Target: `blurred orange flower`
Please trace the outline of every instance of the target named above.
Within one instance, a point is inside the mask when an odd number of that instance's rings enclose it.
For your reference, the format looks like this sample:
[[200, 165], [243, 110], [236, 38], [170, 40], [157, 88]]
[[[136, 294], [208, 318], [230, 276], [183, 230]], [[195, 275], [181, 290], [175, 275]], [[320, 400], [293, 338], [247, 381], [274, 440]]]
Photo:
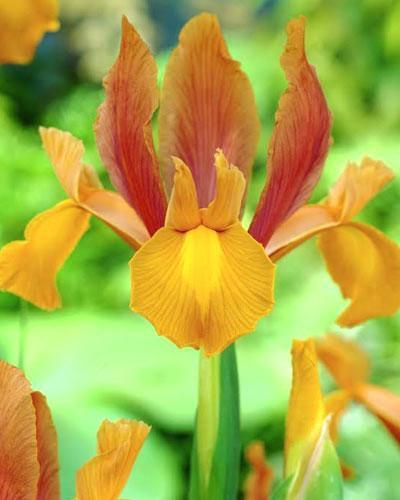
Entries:
[[[322, 235], [330, 273], [363, 312], [352, 317], [353, 323], [372, 315], [388, 314], [400, 306], [400, 280], [395, 281], [400, 260], [400, 249], [373, 228], [347, 221], [377, 190], [377, 179], [392, 177], [387, 168], [372, 159], [353, 173], [346, 173], [325, 204], [315, 208], [305, 207], [308, 217], [303, 217], [302, 207], [309, 197], [320, 175], [330, 142], [331, 117], [314, 69], [307, 61], [304, 46], [304, 18], [292, 20], [287, 27], [288, 40], [281, 59], [289, 84], [279, 103], [274, 132], [269, 146], [267, 181], [249, 230], [242, 228], [240, 218], [259, 134], [259, 122], [250, 83], [237, 62], [231, 59], [215, 16], [201, 13], [185, 25], [168, 64], [161, 94], [159, 118], [159, 163], [153, 145], [151, 119], [158, 105], [157, 72], [155, 60], [138, 34], [124, 17], [122, 24], [122, 41], [119, 55], [105, 80], [106, 100], [100, 108], [95, 130], [99, 151], [113, 183], [120, 194], [103, 189], [93, 168], [83, 163], [84, 145], [68, 133], [52, 129], [40, 129], [43, 143], [69, 199], [34, 218], [25, 229], [25, 240], [6, 245], [0, 252], [0, 287], [18, 295], [45, 309], [53, 309], [61, 303], [55, 283], [56, 274], [87, 228], [90, 214], [100, 218], [137, 251], [131, 262], [132, 293], [131, 308], [151, 321], [157, 331], [179, 346], [202, 347], [207, 355], [218, 353], [242, 335], [253, 330], [258, 320], [273, 307], [274, 266], [268, 256], [275, 259], [327, 225], [330, 220], [331, 238]], [[369, 246], [362, 254], [377, 260], [380, 286], [374, 290], [374, 303], [368, 311], [365, 305], [366, 287], [370, 296], [371, 280], [364, 280], [366, 261], [355, 262], [360, 242]], [[338, 250], [345, 255], [346, 274], [333, 257]], [[362, 178], [360, 192], [353, 193], [354, 176]], [[323, 225], [315, 214], [325, 213]], [[386, 281], [390, 281], [390, 298], [387, 295]]]
[[58, 0], [16, 0], [12, 1], [4, 1], [0, 2], [0, 63], [13, 63], [24, 64], [30, 62], [33, 57], [37, 46], [46, 31], [56, 31], [59, 29], [58, 14]]
[[266, 462], [265, 452], [263, 443], [259, 441], [254, 441], [247, 446], [245, 453], [246, 458], [251, 467], [251, 470], [245, 481], [244, 490], [244, 500], [268, 500], [270, 496], [274, 474], [272, 467]]
[[[39, 392], [31, 392], [30, 384], [20, 369], [0, 360], [0, 499], [47, 499], [55, 500], [60, 498], [59, 471], [56, 432], [45, 397]], [[77, 474], [77, 498], [82, 500], [89, 498], [105, 498], [104, 493], [111, 499], [117, 499], [123, 488], [142, 445], [150, 429], [145, 423], [123, 419], [113, 423], [105, 420], [100, 427], [98, 434], [98, 455], [80, 468]]]

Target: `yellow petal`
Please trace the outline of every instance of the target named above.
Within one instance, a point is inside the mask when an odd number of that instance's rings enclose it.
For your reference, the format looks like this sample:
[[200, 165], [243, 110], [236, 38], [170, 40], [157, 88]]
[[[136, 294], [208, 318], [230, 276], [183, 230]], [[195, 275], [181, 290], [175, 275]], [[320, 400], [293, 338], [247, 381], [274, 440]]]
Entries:
[[78, 470], [76, 481], [77, 500], [118, 500], [128, 478], [135, 461], [151, 428], [142, 422], [132, 420], [122, 419], [114, 423], [106, 420], [100, 426], [97, 437], [98, 443], [98, 451], [97, 456], [87, 462]]
[[328, 196], [322, 204], [328, 208], [338, 221], [349, 221], [362, 210], [367, 203], [390, 181], [394, 178], [394, 173], [382, 162], [365, 157], [360, 166], [350, 162], [336, 183], [331, 189]]
[[337, 442], [338, 438], [338, 434], [340, 422], [342, 416], [344, 412], [351, 400], [351, 396], [348, 391], [342, 390], [336, 390], [327, 395], [324, 399], [325, 411], [327, 416], [330, 416], [329, 429], [330, 437], [333, 442]]
[[56, 175], [67, 194], [81, 206], [102, 220], [136, 249], [150, 237], [144, 224], [132, 207], [117, 193], [103, 189], [97, 175], [92, 166], [83, 163], [84, 149], [83, 143], [69, 133], [52, 128], [45, 128], [41, 127], [40, 132], [44, 147], [54, 167]]
[[243, 173], [236, 167], [230, 164], [220, 149], [215, 155], [216, 179], [216, 194], [215, 198], [203, 212], [202, 215], [203, 224], [211, 229], [220, 230], [224, 229], [238, 220], [244, 192], [246, 185], [245, 179]]
[[16, 294], [42, 308], [50, 310], [60, 306], [61, 302], [55, 283], [56, 274], [75, 247], [77, 243], [88, 227], [89, 214], [80, 208], [71, 200], [66, 200], [33, 218], [25, 229], [25, 241], [14, 241], [4, 246], [0, 252], [0, 289]]
[[210, 355], [221, 351], [238, 337], [253, 330], [258, 320], [271, 310], [273, 302], [274, 266], [269, 260], [263, 249], [237, 222], [226, 231], [216, 232], [202, 225], [193, 230], [183, 233], [167, 228], [160, 229], [135, 255], [131, 261], [132, 293], [131, 308], [151, 321], [158, 333], [167, 337], [180, 347], [189, 346], [197, 348], [203, 347], [206, 354]]
[[193, 178], [189, 168], [178, 158], [174, 158], [176, 172], [174, 179], [174, 185], [167, 211], [166, 218], [166, 225], [180, 231], [185, 231], [197, 227], [201, 222], [200, 214], [195, 186]]
[[319, 360], [324, 364], [336, 381], [339, 386], [351, 392], [353, 391], [355, 387], [368, 380], [370, 369], [370, 365], [368, 357], [358, 344], [337, 334], [329, 333], [322, 337], [315, 339], [317, 352]]
[[15, 1], [4, 1], [0, 2], [0, 63], [17, 63], [22, 64], [27, 63], [33, 58], [36, 47], [46, 31], [55, 31], [59, 28], [58, 15], [58, 0], [17, 0]]
[[317, 358], [314, 341], [310, 339], [305, 341], [294, 341], [292, 348], [292, 363], [293, 371], [292, 386], [286, 423], [285, 452], [285, 477], [292, 475], [298, 468], [300, 463], [306, 463], [320, 434], [325, 415], [325, 409], [320, 387], [317, 362]]
[[350, 304], [337, 319], [337, 323], [342, 326], [353, 326], [374, 317], [393, 315], [400, 306], [400, 247], [375, 228], [362, 223], [354, 222], [321, 233], [319, 237], [319, 246], [333, 280], [340, 286], [343, 296], [351, 300]]

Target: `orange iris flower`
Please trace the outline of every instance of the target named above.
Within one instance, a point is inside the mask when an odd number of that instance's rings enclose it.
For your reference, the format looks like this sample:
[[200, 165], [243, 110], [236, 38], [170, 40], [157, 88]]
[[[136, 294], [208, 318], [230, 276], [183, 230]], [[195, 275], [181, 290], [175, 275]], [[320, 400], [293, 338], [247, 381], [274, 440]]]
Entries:
[[0, 3], [0, 63], [15, 63], [22, 64], [30, 62], [34, 55], [37, 46], [46, 31], [56, 31], [59, 29], [58, 14], [58, 0], [17, 0], [9, 1], [5, 0]]
[[246, 478], [244, 486], [244, 500], [269, 500], [272, 489], [272, 485], [274, 477], [274, 473], [273, 469], [266, 460], [264, 445], [261, 441], [253, 441], [247, 447], [245, 453], [246, 460], [251, 465], [251, 470]]
[[358, 344], [339, 335], [330, 333], [321, 338], [316, 339], [316, 343], [318, 358], [327, 368], [340, 388], [335, 394], [337, 398], [353, 400], [362, 404], [381, 421], [397, 442], [400, 444], [400, 397], [386, 389], [369, 383], [370, 363], [368, 357]]
[[[349, 220], [392, 174], [379, 162], [367, 159], [359, 169], [350, 165], [324, 204], [303, 207], [319, 178], [330, 142], [331, 117], [314, 69], [307, 61], [304, 48], [304, 17], [291, 21], [287, 28], [288, 40], [281, 59], [289, 84], [279, 103], [275, 127], [268, 151], [268, 174], [266, 184], [249, 230], [242, 228], [240, 218], [260, 128], [250, 83], [237, 62], [231, 59], [216, 19], [212, 14], [201, 14], [185, 24], [167, 67], [160, 102], [158, 160], [153, 145], [151, 119], [158, 105], [157, 72], [155, 60], [135, 29], [123, 18], [121, 51], [105, 80], [106, 100], [100, 108], [95, 128], [98, 149], [118, 193], [103, 189], [93, 168], [83, 162], [83, 144], [68, 133], [52, 129], [40, 129], [43, 143], [69, 199], [34, 218], [25, 229], [25, 241], [12, 242], [0, 251], [0, 287], [18, 295], [44, 309], [55, 309], [61, 302], [55, 283], [56, 274], [87, 228], [90, 215], [98, 216], [137, 251], [131, 261], [132, 294], [130, 307], [150, 320], [157, 331], [179, 346], [202, 347], [207, 355], [219, 352], [240, 336], [254, 329], [258, 320], [271, 310], [273, 303], [274, 267], [268, 255], [275, 260], [302, 241], [322, 230], [321, 244], [330, 272], [360, 314], [353, 314], [348, 324], [376, 315], [389, 314], [400, 306], [400, 249], [377, 230]], [[335, 259], [335, 254], [343, 254], [346, 271]], [[365, 262], [357, 256], [360, 244], [364, 247]], [[374, 289], [371, 285], [374, 277], [380, 280]]]
[[[0, 360], [0, 500], [21, 499], [47, 499], [55, 500], [60, 498], [59, 471], [56, 430], [45, 397], [39, 392], [31, 392], [30, 384], [20, 369]], [[114, 423], [106, 420], [100, 426], [97, 437], [98, 445], [97, 455], [78, 470], [76, 481], [76, 499], [83, 500], [94, 498], [117, 500], [124, 487], [137, 456], [150, 430], [149, 426], [142, 422], [122, 419]]]

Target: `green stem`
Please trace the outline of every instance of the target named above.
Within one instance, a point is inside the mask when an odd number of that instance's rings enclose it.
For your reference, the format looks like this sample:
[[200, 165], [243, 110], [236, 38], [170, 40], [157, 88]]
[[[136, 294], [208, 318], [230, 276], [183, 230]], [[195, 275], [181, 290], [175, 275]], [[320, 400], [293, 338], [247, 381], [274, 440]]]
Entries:
[[192, 453], [190, 496], [190, 500], [228, 500], [237, 498], [237, 491], [239, 475], [240, 451], [239, 396], [235, 349], [233, 344], [221, 354], [208, 358], [200, 353], [199, 378], [199, 396], [194, 443]]
[[27, 303], [22, 299], [20, 299], [20, 303], [19, 326], [19, 339], [18, 362], [18, 367], [24, 372], [25, 357], [27, 341], [27, 332], [28, 314]]

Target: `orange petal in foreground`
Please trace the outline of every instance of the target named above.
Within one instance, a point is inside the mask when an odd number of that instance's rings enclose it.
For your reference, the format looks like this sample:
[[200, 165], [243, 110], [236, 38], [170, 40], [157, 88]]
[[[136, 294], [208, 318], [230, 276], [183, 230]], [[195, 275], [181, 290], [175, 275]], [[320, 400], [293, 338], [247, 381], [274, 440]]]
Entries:
[[221, 151], [216, 154], [217, 196], [208, 208], [199, 210], [194, 182], [189, 169], [183, 162], [176, 160], [177, 168], [174, 188], [168, 209], [165, 227], [161, 229], [136, 253], [131, 262], [132, 289], [131, 308], [151, 321], [158, 333], [167, 337], [180, 347], [189, 346], [203, 349], [207, 355], [218, 353], [241, 335], [253, 330], [258, 320], [272, 309], [273, 300], [274, 268], [262, 248], [242, 227], [238, 221], [241, 200], [244, 190], [244, 178], [240, 171], [228, 163]]
[[157, 77], [156, 63], [148, 48], [130, 23], [124, 17], [122, 23], [122, 38], [119, 56], [104, 81], [106, 94], [106, 99], [100, 108], [95, 129], [98, 149], [114, 185], [138, 214], [151, 234], [163, 225], [165, 216], [166, 202], [153, 145], [151, 125], [151, 118], [158, 104]]
[[168, 193], [173, 189], [174, 165], [171, 156], [178, 156], [190, 167], [196, 185], [200, 207], [206, 207], [215, 197], [216, 181], [215, 170], [213, 166], [213, 154], [217, 148], [221, 148], [231, 163], [236, 164], [247, 181], [250, 177], [251, 167], [257, 144], [260, 129], [253, 93], [248, 78], [240, 68], [240, 64], [231, 58], [224, 40], [216, 17], [205, 13], [192, 18], [181, 31], [178, 47], [173, 51], [167, 66], [161, 98], [159, 123], [160, 153], [163, 171], [165, 175]]
[[113, 500], [119, 498], [142, 446], [151, 428], [142, 422], [122, 419], [114, 423], [106, 420], [100, 426], [97, 437], [98, 445], [98, 451], [97, 456], [90, 460], [78, 470], [76, 484], [76, 500], [97, 499], [108, 499]]
[[290, 21], [287, 27], [288, 40], [281, 59], [281, 63], [289, 83], [289, 87], [281, 98], [276, 116], [275, 129], [268, 148], [267, 181], [249, 230], [250, 234], [265, 246], [276, 228], [306, 202], [319, 178], [328, 150], [330, 141], [331, 117], [314, 68], [307, 61], [304, 45], [305, 18]]
[[34, 55], [37, 46], [46, 31], [55, 31], [59, 29], [58, 14], [58, 0], [19, 0], [15, 2], [7, 1], [0, 2], [0, 63], [13, 63], [24, 64], [30, 62]]

